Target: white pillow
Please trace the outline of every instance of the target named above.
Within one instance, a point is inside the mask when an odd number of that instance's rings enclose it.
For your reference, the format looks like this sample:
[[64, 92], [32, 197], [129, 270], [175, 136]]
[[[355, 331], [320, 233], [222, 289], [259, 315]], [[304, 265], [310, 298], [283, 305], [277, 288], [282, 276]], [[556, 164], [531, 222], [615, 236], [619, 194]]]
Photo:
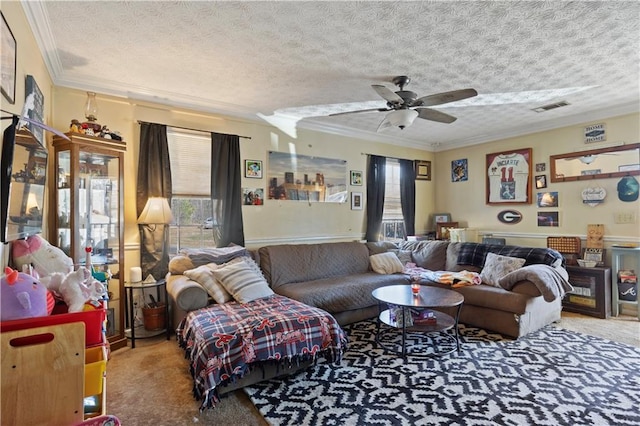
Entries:
[[398, 257], [395, 253], [391, 252], [385, 252], [370, 256], [370, 263], [371, 267], [376, 273], [383, 274], [390, 274], [404, 271], [403, 270], [403, 266]]
[[213, 270], [218, 269], [220, 266], [214, 263], [210, 263], [194, 269], [184, 271], [183, 274], [192, 280], [198, 282], [217, 303], [221, 304], [233, 300], [232, 296], [218, 281], [213, 274]]
[[488, 253], [486, 257], [485, 262], [480, 274], [482, 281], [482, 283], [496, 287], [500, 287], [499, 280], [506, 275], [522, 267], [526, 260], [521, 258], [511, 257], [499, 255], [492, 253]]
[[244, 258], [240, 262], [228, 263], [212, 271], [215, 277], [233, 297], [238, 303], [246, 303], [256, 299], [266, 297], [274, 294], [255, 262], [249, 258]]

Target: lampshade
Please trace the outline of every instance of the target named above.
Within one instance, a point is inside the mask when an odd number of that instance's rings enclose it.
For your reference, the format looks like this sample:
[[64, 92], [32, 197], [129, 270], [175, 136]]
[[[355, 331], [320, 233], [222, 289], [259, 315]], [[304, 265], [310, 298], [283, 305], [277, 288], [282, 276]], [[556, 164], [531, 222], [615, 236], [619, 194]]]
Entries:
[[173, 220], [172, 213], [166, 198], [162, 197], [150, 197], [147, 202], [138, 220], [138, 224], [170, 224]]
[[408, 126], [410, 126], [418, 115], [418, 113], [416, 110], [408, 109], [401, 109], [399, 110], [395, 110], [389, 113], [386, 118], [392, 125], [403, 129]]

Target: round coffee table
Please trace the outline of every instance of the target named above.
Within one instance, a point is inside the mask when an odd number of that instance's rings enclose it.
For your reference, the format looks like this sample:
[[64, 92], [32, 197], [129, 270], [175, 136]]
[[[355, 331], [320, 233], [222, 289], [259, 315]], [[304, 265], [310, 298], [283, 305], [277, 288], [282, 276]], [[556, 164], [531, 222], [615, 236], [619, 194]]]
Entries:
[[[376, 341], [385, 350], [401, 354], [405, 358], [407, 354], [406, 343], [408, 333], [420, 333], [424, 338], [433, 333], [441, 333], [441, 337], [451, 343], [451, 347], [437, 352], [434, 339], [429, 338], [432, 344], [430, 349], [422, 352], [412, 351], [411, 356], [436, 356], [448, 354], [456, 351], [460, 352], [460, 343], [458, 329], [458, 321], [464, 298], [460, 293], [452, 290], [428, 286], [420, 286], [420, 291], [415, 296], [412, 292], [410, 285], [395, 285], [377, 288], [371, 294], [378, 302], [379, 312], [377, 324]], [[407, 318], [411, 316], [411, 311], [421, 311], [432, 308], [436, 318], [436, 324], [431, 325], [421, 324], [407, 325], [402, 316]], [[381, 335], [386, 332], [396, 332], [401, 329], [401, 344], [388, 344], [382, 341]], [[435, 308], [456, 308], [455, 317], [439, 311]], [[398, 307], [397, 313], [401, 313], [400, 318], [395, 317], [389, 304]], [[382, 332], [381, 323], [383, 323], [391, 328]], [[454, 329], [453, 336], [445, 331]], [[425, 349], [424, 345], [417, 346]]]

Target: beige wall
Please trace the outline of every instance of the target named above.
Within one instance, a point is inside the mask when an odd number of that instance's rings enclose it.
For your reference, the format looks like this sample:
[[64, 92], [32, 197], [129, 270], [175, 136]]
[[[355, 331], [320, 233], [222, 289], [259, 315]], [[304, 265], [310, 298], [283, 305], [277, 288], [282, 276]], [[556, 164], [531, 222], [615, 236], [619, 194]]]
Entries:
[[[409, 159], [433, 160], [434, 153], [305, 130], [298, 130], [298, 137], [294, 139], [266, 123], [245, 120], [167, 107], [162, 105], [98, 94], [98, 122], [107, 125], [113, 131], [120, 131], [128, 147], [125, 159], [125, 241], [127, 247], [127, 266], [133, 266], [139, 264], [139, 254], [137, 250], [139, 238], [135, 212], [135, 192], [139, 138], [139, 120], [210, 131], [250, 136], [252, 139], [240, 139], [242, 159], [262, 160], [267, 166], [267, 154], [269, 150], [347, 160], [347, 170], [358, 170], [366, 172], [366, 153]], [[365, 210], [351, 210], [350, 203], [312, 203], [266, 200], [264, 206], [243, 206], [246, 246], [251, 247], [276, 243], [338, 241], [363, 239]], [[86, 92], [56, 86], [54, 90], [54, 111], [52, 125], [59, 129], [68, 129], [71, 119], [83, 120], [83, 110]], [[425, 233], [429, 215], [434, 212], [433, 202], [435, 194], [434, 181], [416, 181], [416, 232]], [[262, 186], [266, 191], [267, 179], [243, 179], [242, 185], [248, 187]], [[366, 186], [349, 186], [350, 191], [366, 192]]]
[[[39, 53], [39, 49], [28, 24], [22, 8], [19, 2], [11, 1], [3, 1], [1, 5], [2, 12], [16, 40], [17, 50], [15, 103], [11, 104], [0, 94], [0, 109], [20, 115], [24, 104], [25, 96], [25, 82], [27, 74], [33, 76], [44, 97], [44, 116], [45, 122], [51, 123], [52, 87], [52, 82], [43, 60]], [[0, 244], [0, 257], [2, 266], [7, 265], [9, 252], [4, 244]], [[11, 122], [7, 120], [3, 120], [1, 126], [3, 131]], [[50, 148], [51, 134], [45, 133], [48, 145]]]
[[[577, 236], [586, 239], [587, 224], [605, 224], [605, 241], [607, 245], [618, 242], [640, 242], [640, 228], [637, 222], [632, 224], [614, 224], [614, 214], [620, 212], [633, 212], [640, 221], [640, 202], [622, 202], [617, 197], [617, 184], [621, 178], [612, 178], [573, 182], [551, 183], [549, 156], [596, 148], [617, 142], [636, 143], [640, 141], [640, 114], [630, 114], [596, 121], [606, 124], [607, 142], [586, 145], [583, 141], [583, 128], [597, 122], [592, 122], [464, 148], [445, 151], [437, 153], [434, 168], [436, 183], [436, 208], [443, 212], [451, 212], [453, 221], [458, 221], [465, 226], [506, 238], [508, 243], [539, 246], [546, 246], [546, 236]], [[533, 204], [501, 205], [486, 205], [486, 154], [524, 148], [532, 148], [534, 175], [546, 174], [548, 187], [543, 190], [532, 189]], [[607, 196], [604, 203], [595, 207], [584, 205], [581, 198], [582, 189], [598, 185], [606, 189]], [[450, 173], [451, 160], [468, 158], [469, 178], [467, 182], [451, 182]], [[537, 208], [535, 202], [536, 192], [557, 191], [559, 198], [559, 208]], [[560, 227], [537, 227], [537, 211], [559, 211]], [[522, 212], [523, 220], [519, 224], [511, 225], [502, 224], [497, 219], [497, 213], [508, 208]], [[535, 172], [535, 163], [546, 163], [546, 172]], [[639, 162], [636, 158], [629, 163]]]

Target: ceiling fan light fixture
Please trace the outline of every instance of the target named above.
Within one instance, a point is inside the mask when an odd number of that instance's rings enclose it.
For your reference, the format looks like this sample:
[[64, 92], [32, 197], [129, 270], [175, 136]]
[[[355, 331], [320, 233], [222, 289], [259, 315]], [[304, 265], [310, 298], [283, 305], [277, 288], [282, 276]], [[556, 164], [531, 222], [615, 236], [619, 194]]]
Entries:
[[586, 155], [579, 158], [580, 161], [585, 164], [590, 164], [596, 159], [596, 155]]
[[418, 116], [418, 112], [416, 110], [408, 109], [401, 109], [392, 111], [385, 117], [391, 124], [393, 126], [403, 129], [411, 125]]

